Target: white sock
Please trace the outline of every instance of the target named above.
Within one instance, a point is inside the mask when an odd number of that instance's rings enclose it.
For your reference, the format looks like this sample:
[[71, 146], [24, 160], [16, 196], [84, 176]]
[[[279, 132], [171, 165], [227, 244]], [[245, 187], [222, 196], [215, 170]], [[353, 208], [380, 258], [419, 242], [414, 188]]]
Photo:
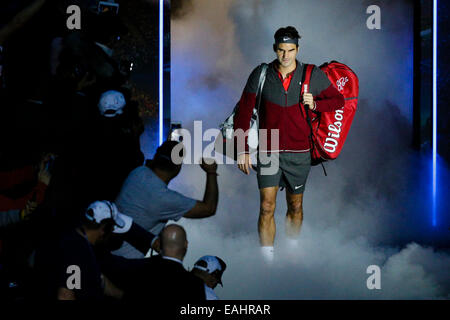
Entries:
[[274, 258], [274, 247], [272, 246], [262, 246], [261, 248], [261, 252], [265, 261], [268, 262], [273, 262]]

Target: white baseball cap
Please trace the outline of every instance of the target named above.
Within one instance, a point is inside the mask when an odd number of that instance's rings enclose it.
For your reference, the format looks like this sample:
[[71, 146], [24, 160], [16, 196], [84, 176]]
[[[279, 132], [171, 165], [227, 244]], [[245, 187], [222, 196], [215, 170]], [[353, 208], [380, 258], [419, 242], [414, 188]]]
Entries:
[[106, 117], [114, 117], [123, 113], [123, 109], [126, 104], [126, 101], [124, 96], [120, 91], [110, 90], [103, 93], [100, 98], [98, 105], [99, 110], [101, 114]]
[[215, 273], [217, 274], [218, 279], [218, 283], [222, 285], [222, 275], [226, 268], [226, 266], [225, 262], [221, 259], [219, 257], [215, 256], [206, 255], [198, 259], [193, 268], [196, 268], [200, 270], [205, 271], [210, 274]]
[[96, 201], [89, 205], [86, 211], [85, 215], [87, 219], [99, 223], [106, 219], [113, 219], [115, 225], [113, 231], [115, 233], [126, 233], [131, 227], [133, 220], [132, 218], [123, 214], [119, 212], [117, 206], [113, 203], [109, 201], [104, 200], [102, 201]]

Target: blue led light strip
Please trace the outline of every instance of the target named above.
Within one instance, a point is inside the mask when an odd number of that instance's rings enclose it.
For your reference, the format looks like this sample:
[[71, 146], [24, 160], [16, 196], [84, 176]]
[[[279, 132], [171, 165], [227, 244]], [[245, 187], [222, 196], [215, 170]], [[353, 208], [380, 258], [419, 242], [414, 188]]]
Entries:
[[160, 0], [159, 3], [159, 144], [160, 146], [163, 142], [163, 86], [163, 40], [164, 36], [163, 23], [163, 16], [164, 0]]
[[432, 135], [432, 183], [432, 225], [435, 226], [437, 225], [436, 209], [437, 181], [436, 182], [437, 176], [437, 9], [438, 1], [434, 0], [433, 3], [433, 89], [432, 96], [433, 94], [432, 111], [433, 132]]

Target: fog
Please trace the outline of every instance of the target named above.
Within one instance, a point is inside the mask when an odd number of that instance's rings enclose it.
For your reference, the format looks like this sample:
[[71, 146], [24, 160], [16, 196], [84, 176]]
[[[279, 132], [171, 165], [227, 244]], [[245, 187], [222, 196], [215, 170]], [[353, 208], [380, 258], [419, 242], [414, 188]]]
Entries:
[[[190, 268], [198, 257], [207, 254], [219, 255], [227, 262], [228, 268], [223, 277], [224, 287], [215, 290], [221, 299], [395, 299], [450, 298], [449, 254], [435, 246], [449, 243], [448, 218], [443, 213], [449, 211], [448, 204], [441, 201], [438, 213], [439, 228], [431, 226], [430, 200], [430, 157], [410, 148], [412, 128], [412, 7], [409, 1], [360, 1], [356, 0], [288, 1], [266, 1], [194, 0], [180, 3], [175, 1], [171, 30], [171, 63], [172, 121], [181, 121], [185, 128], [192, 130], [194, 120], [202, 120], [203, 130], [216, 127], [232, 110], [240, 96], [250, 71], [260, 63], [273, 61], [273, 33], [281, 26], [294, 25], [301, 34], [299, 60], [317, 65], [334, 59], [347, 64], [359, 75], [360, 93], [357, 113], [340, 158], [326, 165], [328, 176], [324, 176], [320, 167], [312, 167], [304, 196], [304, 221], [297, 248], [289, 247], [284, 238], [285, 192], [278, 192], [276, 215], [277, 233], [275, 242], [276, 262], [269, 266], [261, 260], [256, 226], [259, 208], [259, 196], [255, 173], [245, 177], [234, 165], [219, 165], [219, 206], [215, 217], [202, 220], [179, 220], [188, 232], [189, 248], [184, 265]], [[197, 165], [184, 165], [180, 175], [170, 184], [171, 188], [198, 199], [203, 197], [206, 176]], [[369, 30], [366, 26], [366, 7], [375, 3], [381, 7], [381, 30]], [[381, 290], [367, 290], [368, 265], [378, 265], [381, 269]], [[440, 164], [440, 195], [450, 194], [446, 181], [449, 169]]]

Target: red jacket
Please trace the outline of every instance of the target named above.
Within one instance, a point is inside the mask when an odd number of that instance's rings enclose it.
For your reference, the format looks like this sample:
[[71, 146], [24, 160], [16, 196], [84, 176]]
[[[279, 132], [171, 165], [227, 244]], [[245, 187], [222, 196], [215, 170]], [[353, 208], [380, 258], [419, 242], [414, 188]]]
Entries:
[[13, 197], [9, 195], [12, 190], [22, 184], [32, 183], [36, 178], [36, 173], [32, 166], [27, 166], [25, 167], [9, 171], [4, 171], [0, 172], [0, 212], [25, 208], [28, 201], [35, 197], [35, 200], [38, 204], [43, 202], [47, 185], [39, 181], [29, 191], [24, 194], [22, 194], [18, 197]]
[[[266, 78], [262, 92], [259, 114], [259, 129], [267, 129], [267, 144], [260, 138], [259, 151], [284, 152], [308, 152], [310, 147], [309, 137], [310, 131], [306, 118], [300, 109], [304, 107], [299, 104], [301, 97], [301, 82], [304, 65], [297, 61], [297, 67], [293, 74], [291, 82], [287, 91], [283, 88], [283, 83], [279, 77], [276, 67], [277, 60], [275, 60], [268, 66]], [[319, 68], [315, 66], [312, 74], [308, 91], [312, 93], [316, 104], [316, 112], [331, 112], [343, 106], [345, 102], [344, 98]], [[257, 66], [250, 75], [239, 102], [239, 106], [234, 119], [234, 130], [241, 129], [246, 132], [249, 128], [251, 116], [256, 100], [256, 93], [261, 67]], [[278, 136], [279, 146], [272, 145], [271, 134]], [[277, 135], [274, 129], [279, 130]], [[309, 110], [311, 118], [313, 113]], [[245, 151], [248, 151], [247, 143]]]

